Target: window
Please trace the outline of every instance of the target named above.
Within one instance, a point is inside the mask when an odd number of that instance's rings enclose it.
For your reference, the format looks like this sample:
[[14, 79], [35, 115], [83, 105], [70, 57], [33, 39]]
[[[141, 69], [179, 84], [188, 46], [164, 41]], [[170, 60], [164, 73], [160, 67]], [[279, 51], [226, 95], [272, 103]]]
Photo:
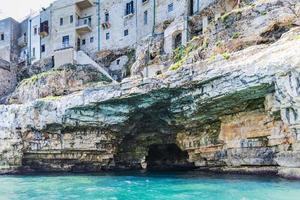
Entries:
[[33, 48], [32, 51], [32, 57], [35, 58], [35, 48]]
[[34, 35], [37, 35], [37, 27], [34, 27]]
[[71, 15], [70, 18], [70, 22], [72, 25], [73, 21], [73, 15]]
[[94, 37], [90, 37], [90, 43], [93, 43], [94, 41]]
[[1, 37], [0, 35], [1, 39], [1, 41], [4, 41], [5, 38], [4, 33], [1, 33]]
[[134, 2], [132, 1], [126, 4], [125, 16], [126, 15], [133, 14], [134, 12]]
[[85, 45], [86, 44], [86, 40], [84, 39], [82, 39], [82, 45]]
[[107, 11], [105, 14], [105, 21], [106, 23], [109, 22], [109, 13]]
[[147, 25], [148, 23], [148, 11], [145, 11], [144, 14], [144, 25]]
[[45, 52], [45, 45], [41, 45], [41, 52]]
[[174, 6], [172, 2], [171, 4], [168, 5], [168, 12], [172, 12], [174, 10]]
[[110, 33], [106, 33], [106, 40], [109, 40], [110, 38]]
[[62, 40], [62, 44], [63, 48], [68, 47], [69, 47], [69, 35], [65, 36], [63, 36]]
[[120, 59], [117, 60], [117, 65], [121, 64], [120, 63]]
[[60, 18], [60, 26], [64, 25], [63, 24], [63, 18]]
[[129, 34], [129, 30], [127, 28], [124, 32], [124, 36], [128, 36]]
[[44, 33], [48, 34], [49, 32], [48, 21], [45, 21], [41, 23], [40, 26], [40, 31], [42, 34], [46, 34]]

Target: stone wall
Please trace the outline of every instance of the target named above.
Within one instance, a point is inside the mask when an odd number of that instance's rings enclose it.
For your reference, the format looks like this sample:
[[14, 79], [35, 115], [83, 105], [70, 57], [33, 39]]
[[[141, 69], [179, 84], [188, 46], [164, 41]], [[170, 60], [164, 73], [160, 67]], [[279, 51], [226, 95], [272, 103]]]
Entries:
[[9, 63], [5, 61], [0, 59], [0, 98], [12, 92], [14, 89], [17, 83], [16, 73], [16, 69]]
[[20, 32], [18, 24], [15, 20], [11, 18], [7, 18], [0, 21], [0, 34], [4, 34], [4, 40], [0, 40], [0, 58], [9, 62], [17, 62], [19, 55], [19, 50], [17, 44], [17, 40], [19, 36]]

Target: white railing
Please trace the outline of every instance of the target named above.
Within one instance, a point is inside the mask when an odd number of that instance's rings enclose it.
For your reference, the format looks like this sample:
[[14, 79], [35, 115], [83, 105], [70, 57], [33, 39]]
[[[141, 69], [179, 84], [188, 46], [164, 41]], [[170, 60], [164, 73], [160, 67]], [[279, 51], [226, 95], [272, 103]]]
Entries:
[[90, 26], [91, 28], [91, 18], [89, 21], [89, 18], [85, 18], [83, 19], [79, 19], [77, 22], [76, 26], [79, 27], [86, 26]]

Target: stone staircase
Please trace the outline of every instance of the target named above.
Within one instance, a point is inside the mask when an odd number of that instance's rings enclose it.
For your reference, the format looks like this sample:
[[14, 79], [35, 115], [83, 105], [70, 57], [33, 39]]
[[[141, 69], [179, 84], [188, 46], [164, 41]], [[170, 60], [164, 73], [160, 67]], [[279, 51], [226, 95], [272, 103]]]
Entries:
[[106, 76], [111, 80], [114, 82], [115, 81], [109, 74], [106, 70], [97, 63], [83, 51], [82, 50], [78, 50], [80, 51], [77, 51], [75, 57], [75, 61], [78, 63], [76, 64], [85, 65], [89, 64], [92, 65], [97, 68], [100, 72]]

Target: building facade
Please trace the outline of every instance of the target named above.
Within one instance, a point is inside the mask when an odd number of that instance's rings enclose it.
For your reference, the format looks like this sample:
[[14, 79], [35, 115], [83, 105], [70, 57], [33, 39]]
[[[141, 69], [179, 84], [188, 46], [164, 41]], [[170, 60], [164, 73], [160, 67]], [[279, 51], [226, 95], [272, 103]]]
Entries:
[[0, 58], [6, 61], [10, 62], [15, 61], [18, 59], [19, 52], [18, 43], [17, 45], [18, 38], [20, 34], [20, 27], [18, 22], [11, 18], [7, 18], [0, 21]]
[[[55, 0], [48, 8], [43, 8], [39, 13], [30, 15], [27, 19], [20, 23], [10, 18], [5, 20], [0, 21], [0, 36], [4, 35], [4, 40], [0, 40], [0, 58], [10, 61], [18, 59], [21, 62], [32, 63], [44, 58], [52, 57], [59, 51], [71, 48], [75, 51], [82, 51], [89, 55], [102, 51], [109, 50], [117, 50], [129, 47], [133, 47], [145, 38], [157, 34], [164, 34], [166, 39], [165, 52], [169, 53], [179, 44], [184, 44], [188, 41], [187, 24], [187, 17], [197, 12], [214, 0], [207, 0], [203, 1], [197, 0], [98, 0], [94, 1], [90, 0]], [[175, 20], [177, 24], [165, 30], [164, 23], [167, 22], [171, 23]]]

